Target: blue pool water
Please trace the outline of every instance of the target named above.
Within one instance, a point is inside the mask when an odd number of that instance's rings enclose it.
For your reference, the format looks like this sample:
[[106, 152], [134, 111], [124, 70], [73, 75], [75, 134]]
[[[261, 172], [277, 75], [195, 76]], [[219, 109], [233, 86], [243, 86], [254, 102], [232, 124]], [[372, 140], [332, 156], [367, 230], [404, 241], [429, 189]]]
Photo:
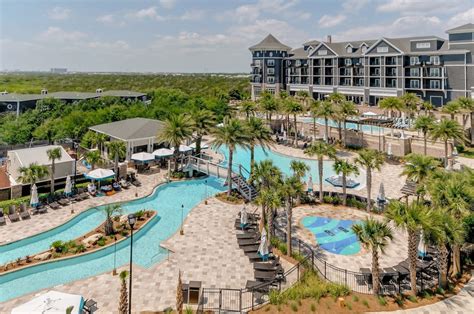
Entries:
[[[359, 223], [358, 221], [350, 220], [341, 220], [324, 217], [314, 216], [307, 216], [302, 219], [302, 225], [313, 233], [319, 246], [323, 249], [331, 253], [343, 255], [352, 255], [361, 251], [360, 243], [351, 229], [352, 225]], [[325, 231], [331, 232], [329, 234]]]
[[[280, 154], [268, 149], [264, 150], [260, 145], [255, 148], [255, 161], [258, 162], [267, 159], [271, 159], [276, 166], [286, 175], [293, 175], [290, 166], [292, 160], [297, 160], [302, 161], [310, 167], [310, 171], [305, 175], [305, 180], [308, 180], [310, 173], [312, 176], [313, 182], [315, 186], [319, 183], [319, 175], [317, 161], [308, 159], [298, 158], [294, 158]], [[233, 170], [238, 173], [238, 166], [239, 164], [248, 170], [250, 169], [250, 154], [248, 150], [238, 147], [234, 153], [233, 158]], [[333, 168], [334, 161], [323, 161], [323, 173], [324, 179], [332, 176], [336, 174]], [[365, 179], [363, 175], [359, 175], [354, 179], [361, 184], [357, 187], [360, 188], [365, 184]], [[226, 162], [228, 159], [228, 149], [223, 148], [218, 151], [225, 156]], [[330, 184], [323, 180], [323, 184], [328, 185]], [[242, 174], [247, 177], [247, 172]]]
[[[384, 128], [380, 128], [376, 126], [364, 125], [362, 125], [362, 130], [364, 133], [368, 133], [379, 134], [379, 130], [380, 131], [382, 135], [384, 132]], [[349, 122], [346, 123], [346, 128], [349, 129], [355, 129], [353, 130], [359, 129], [358, 124]], [[338, 126], [337, 122], [332, 120], [328, 120], [328, 126], [335, 128], [339, 127]], [[302, 121], [306, 123], [313, 123], [313, 118], [307, 117], [303, 118], [302, 117]], [[325, 122], [323, 118], [316, 118], [316, 123], [321, 125], [325, 125]]]
[[[188, 181], [174, 182], [158, 187], [153, 194], [148, 197], [122, 204], [125, 213], [129, 213], [144, 209], [150, 209], [158, 212], [157, 216], [143, 229], [134, 236], [134, 263], [144, 267], [149, 267], [167, 257], [167, 251], [159, 247], [160, 243], [168, 238], [179, 229], [181, 222], [181, 204], [184, 204], [184, 216], [207, 196], [211, 196], [225, 189], [221, 181], [210, 177], [206, 179]], [[128, 239], [117, 244], [115, 255], [113, 246], [93, 253], [70, 259], [35, 266], [0, 276], [0, 302], [4, 301], [41, 289], [85, 278], [109, 271], [114, 268], [114, 256], [116, 268], [128, 263], [130, 253], [129, 248], [130, 240]], [[69, 228], [58, 227], [39, 236], [12, 243], [10, 252], [10, 256], [17, 254], [23, 254], [23, 245], [33, 251], [40, 252], [56, 239], [66, 240], [74, 238], [76, 233], [83, 234], [97, 227], [104, 219], [103, 214], [96, 209], [91, 209], [79, 215], [68, 224], [74, 231], [69, 232]], [[35, 246], [35, 238], [39, 244]], [[207, 180], [207, 189], [204, 181]]]

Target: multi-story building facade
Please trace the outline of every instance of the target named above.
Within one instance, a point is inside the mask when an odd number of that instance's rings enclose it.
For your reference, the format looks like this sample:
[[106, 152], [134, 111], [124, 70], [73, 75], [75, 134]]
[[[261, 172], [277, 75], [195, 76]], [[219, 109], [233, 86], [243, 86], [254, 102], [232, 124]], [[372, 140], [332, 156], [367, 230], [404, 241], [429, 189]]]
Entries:
[[332, 42], [331, 37], [325, 42], [311, 41], [304, 43], [302, 48], [290, 49], [270, 34], [257, 45], [250, 47], [252, 54], [252, 76], [251, 80], [252, 98], [256, 99], [263, 90], [278, 94], [282, 90], [287, 90], [291, 95], [301, 90], [307, 91], [316, 99], [323, 99], [327, 95], [334, 92], [342, 93], [355, 102], [361, 104], [376, 105], [381, 98], [392, 96], [400, 96], [408, 92], [416, 94], [425, 101], [429, 101], [436, 106], [441, 106], [451, 100], [461, 96], [474, 97], [474, 24], [470, 23], [448, 30], [448, 39], [430, 36], [399, 38], [386, 38], [358, 41]]

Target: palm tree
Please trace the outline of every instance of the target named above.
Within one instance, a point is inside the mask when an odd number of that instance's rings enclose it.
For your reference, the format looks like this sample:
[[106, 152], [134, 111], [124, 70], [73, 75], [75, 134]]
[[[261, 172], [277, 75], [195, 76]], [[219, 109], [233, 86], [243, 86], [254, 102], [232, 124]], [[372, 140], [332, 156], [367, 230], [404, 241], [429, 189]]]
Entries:
[[424, 155], [428, 154], [427, 153], [427, 137], [428, 133], [432, 128], [435, 122], [434, 118], [431, 116], [426, 115], [422, 116], [420, 115], [415, 121], [414, 128], [419, 131], [421, 131], [423, 135], [424, 147]]
[[310, 103], [309, 110], [311, 114], [311, 116], [313, 120], [313, 142], [316, 138], [316, 122], [319, 115], [318, 114], [320, 110], [321, 102], [322, 101], [316, 100], [312, 100]]
[[178, 281], [176, 299], [176, 311], [178, 314], [182, 314], [183, 312], [184, 299], [183, 292], [183, 286], [181, 278], [181, 271], [179, 271], [178, 277]]
[[174, 156], [175, 160], [174, 171], [177, 172], [178, 170], [178, 164], [179, 146], [187, 139], [191, 138], [193, 131], [193, 123], [187, 115], [180, 114], [182, 115], [174, 115], [164, 121], [164, 126], [162, 130], [158, 133], [158, 139], [164, 142], [169, 143], [171, 147], [174, 147]]
[[277, 208], [281, 207], [281, 196], [279, 193], [278, 189], [274, 188], [262, 188], [259, 193], [256, 200], [257, 204], [262, 206], [262, 219], [266, 219], [268, 226], [269, 237], [271, 238], [274, 234], [273, 225], [273, 220], [275, 212]]
[[91, 164], [91, 170], [93, 170], [95, 169], [95, 165], [99, 163], [102, 160], [100, 152], [97, 150], [92, 150], [94, 151], [89, 151], [85, 153], [84, 157], [86, 161], [90, 166]]
[[333, 118], [337, 121], [338, 127], [338, 138], [341, 143], [342, 139], [342, 126], [343, 118], [341, 114], [341, 107], [346, 100], [346, 99], [345, 95], [335, 92], [337, 93], [332, 93], [328, 96], [327, 100], [331, 102], [335, 111], [333, 115]]
[[292, 114], [294, 119], [294, 144], [296, 148], [297, 146], [297, 136], [298, 132], [297, 125], [297, 115], [302, 113], [304, 111], [304, 107], [297, 101], [293, 99], [295, 98], [290, 97], [286, 100], [285, 105], [287, 114]]
[[451, 120], [455, 120], [455, 115], [461, 113], [462, 109], [458, 101], [454, 100], [452, 100], [443, 106], [441, 110], [442, 112], [450, 115]]
[[[467, 113], [466, 117], [470, 116], [471, 126], [470, 125], [471, 133], [471, 140], [474, 139], [474, 101], [472, 98], [464, 97], [458, 97], [457, 101], [463, 111], [464, 112]], [[464, 129], [465, 127], [467, 122], [467, 118], [464, 118], [464, 113], [463, 114], [463, 123], [462, 125]]]
[[287, 255], [290, 256], [292, 255], [292, 209], [294, 205], [294, 201], [303, 193], [303, 185], [297, 176], [292, 176], [285, 179], [281, 188], [281, 192], [285, 199], [285, 203], [287, 218]]
[[[412, 118], [414, 112], [417, 112], [418, 108], [422, 104], [422, 100], [414, 93], [405, 93], [401, 98], [403, 104], [403, 108], [408, 114], [409, 118]], [[411, 121], [411, 119], [408, 120]]]
[[113, 235], [115, 231], [113, 226], [113, 222], [112, 217], [115, 215], [119, 215], [122, 213], [122, 209], [120, 205], [116, 204], [112, 205], [107, 205], [103, 207], [102, 206], [102, 211], [106, 217], [104, 227], [104, 231], [106, 236]]
[[352, 164], [348, 161], [341, 159], [336, 159], [334, 163], [333, 168], [337, 175], [338, 174], [342, 174], [342, 179], [343, 201], [344, 207], [347, 203], [347, 186], [346, 188], [347, 181], [347, 177], [351, 175], [352, 174], [359, 174], [359, 171], [357, 165], [353, 164]]
[[396, 111], [400, 112], [401, 111], [403, 107], [403, 103], [401, 99], [397, 97], [387, 97], [379, 101], [378, 105], [380, 108], [385, 110], [389, 112], [389, 117], [392, 118], [392, 114], [395, 110]]
[[308, 107], [307, 102], [310, 97], [311, 97], [309, 92], [304, 90], [301, 90], [296, 92], [296, 98], [300, 100], [303, 107], [305, 110]]
[[37, 163], [33, 163], [26, 167], [24, 166], [19, 168], [19, 171], [20, 175], [17, 179], [23, 184], [30, 184], [31, 187], [37, 182], [48, 175], [49, 173], [48, 169], [47, 167], [43, 165], [38, 165]]
[[327, 156], [327, 157], [332, 158], [336, 155], [336, 151], [333, 146], [324, 142], [319, 141], [312, 144], [305, 150], [305, 154], [309, 156], [317, 156], [318, 163], [319, 185], [319, 198], [321, 203], [323, 200], [323, 192], [322, 188], [323, 182], [323, 158]]
[[462, 141], [464, 137], [463, 131], [461, 127], [457, 121], [444, 119], [438, 123], [434, 124], [433, 128], [430, 130], [430, 134], [433, 140], [441, 140], [444, 142], [445, 152], [445, 157], [444, 155], [445, 162], [445, 166], [449, 165], [448, 164], [448, 140], [453, 140], [453, 141], [457, 140]]
[[264, 150], [270, 147], [274, 142], [271, 130], [265, 125], [261, 119], [254, 117], [250, 117], [246, 124], [246, 128], [248, 133], [248, 137], [250, 150], [250, 178], [252, 178], [253, 169], [255, 164], [255, 146], [260, 145]]
[[102, 156], [103, 151], [105, 142], [107, 141], [107, 137], [105, 134], [101, 133], [96, 133], [93, 139], [93, 141], [99, 151], [101, 156]]
[[255, 115], [255, 114], [257, 107], [255, 102], [250, 100], [244, 100], [240, 105], [240, 112], [245, 114], [247, 120], [249, 120], [250, 117]]
[[402, 171], [401, 175], [406, 175], [408, 179], [414, 182], [418, 185], [423, 183], [439, 165], [438, 161], [432, 157], [413, 153], [406, 156], [406, 162]]
[[282, 182], [282, 175], [281, 171], [278, 167], [274, 165], [272, 159], [266, 159], [255, 164], [254, 169], [252, 176], [253, 177], [252, 181], [259, 190], [268, 189], [277, 185]]
[[423, 205], [418, 202], [414, 202], [407, 204], [397, 201], [393, 201], [388, 204], [388, 209], [385, 214], [387, 219], [394, 222], [397, 227], [407, 231], [408, 235], [408, 253], [410, 277], [411, 293], [417, 295], [416, 276], [416, 264], [418, 253], [418, 243], [420, 232], [423, 230], [430, 230], [432, 220], [427, 209]]
[[321, 102], [319, 108], [318, 106], [317, 116], [324, 119], [325, 123], [325, 141], [328, 142], [329, 134], [328, 122], [330, 118], [333, 118], [336, 112], [332, 102], [331, 102], [327, 100]]
[[205, 109], [201, 109], [193, 112], [190, 116], [191, 122], [192, 120], [194, 130], [197, 134], [196, 139], [196, 154], [199, 155], [201, 151], [201, 144], [203, 136], [211, 132], [215, 125], [215, 117], [213, 112], [209, 110]]
[[108, 142], [107, 145], [108, 152], [109, 158], [113, 159], [114, 161], [114, 170], [116, 179], [120, 178], [119, 177], [119, 173], [118, 168], [119, 159], [125, 158], [126, 156], [126, 146], [124, 142], [120, 141], [114, 141], [112, 142]]
[[127, 282], [128, 272], [126, 271], [121, 271], [119, 275], [119, 278], [121, 282], [120, 296], [119, 303], [119, 314], [128, 314], [128, 301]]
[[51, 162], [51, 169], [50, 176], [51, 174], [50, 193], [54, 195], [55, 187], [55, 162], [57, 159], [61, 159], [62, 155], [62, 151], [60, 147], [58, 147], [47, 150], [47, 154], [48, 158]]
[[294, 160], [292, 160], [290, 164], [290, 168], [293, 172], [293, 175], [299, 179], [301, 182], [301, 180], [310, 169], [310, 168], [307, 164], [302, 161]]
[[346, 126], [347, 118], [355, 115], [359, 112], [358, 111], [355, 105], [352, 101], [343, 101], [338, 108], [337, 115], [338, 119], [343, 122], [343, 129], [344, 137], [343, 144], [345, 148], [347, 142], [346, 140], [347, 130]]
[[249, 141], [248, 132], [244, 124], [239, 120], [235, 119], [231, 119], [223, 126], [215, 129], [214, 134], [214, 139], [212, 142], [213, 148], [219, 148], [223, 146], [227, 147], [229, 152], [228, 169], [227, 179], [228, 189], [227, 195], [230, 196], [232, 189], [232, 176], [233, 154], [238, 145], [239, 146], [246, 148], [249, 146]]
[[272, 114], [277, 111], [278, 106], [275, 98], [274, 95], [266, 91], [265, 91], [260, 94], [259, 102], [261, 110], [265, 113], [267, 121], [271, 123]]
[[372, 203], [371, 199], [372, 179], [372, 171], [376, 170], [380, 171], [382, 166], [385, 161], [384, 156], [381, 152], [375, 150], [369, 149], [364, 149], [359, 152], [359, 156], [355, 159], [355, 163], [365, 168], [366, 172], [367, 199], [367, 211], [371, 210]]
[[434, 109], [434, 107], [432, 103], [427, 101], [423, 103], [422, 106], [425, 112], [425, 115], [430, 115], [431, 111], [435, 110]]
[[367, 217], [362, 223], [353, 225], [352, 230], [358, 239], [372, 254], [372, 278], [373, 294], [377, 295], [379, 291], [380, 285], [379, 253], [379, 249], [383, 255], [385, 249], [388, 244], [388, 240], [393, 240], [393, 232], [386, 222], [381, 222], [373, 218]]

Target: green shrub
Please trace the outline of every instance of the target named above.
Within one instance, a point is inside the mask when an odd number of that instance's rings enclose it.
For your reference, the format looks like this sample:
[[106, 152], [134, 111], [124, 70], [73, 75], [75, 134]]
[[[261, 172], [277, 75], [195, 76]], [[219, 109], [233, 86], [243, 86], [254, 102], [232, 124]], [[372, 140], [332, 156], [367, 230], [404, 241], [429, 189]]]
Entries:
[[409, 295], [408, 298], [409, 301], [413, 303], [417, 303], [418, 301], [416, 297], [416, 296], [413, 295]]
[[140, 211], [135, 212], [136, 219], [140, 219], [144, 216], [145, 212], [144, 210], [140, 210]]
[[367, 300], [363, 299], [365, 300], [362, 300], [362, 304], [368, 308], [370, 307]]
[[404, 299], [402, 295], [397, 295], [394, 300], [395, 302], [399, 307], [403, 307], [404, 303]]
[[359, 297], [357, 295], [353, 295], [353, 298], [352, 298], [354, 302], [358, 302], [359, 301]]
[[423, 290], [421, 293], [421, 297], [423, 298], [430, 299], [432, 298], [432, 292], [429, 290]]
[[348, 309], [351, 311], [352, 311], [352, 304], [349, 302], [346, 303]]
[[325, 203], [332, 204], [332, 197], [330, 196], [323, 196], [323, 202]]
[[270, 304], [277, 305], [282, 304], [284, 299], [281, 293], [277, 290], [271, 290], [269, 294], [269, 300]]
[[124, 237], [128, 236], [128, 231], [124, 229], [119, 233]]
[[292, 303], [291, 305], [291, 309], [295, 312], [298, 312], [298, 307], [296, 303]]
[[316, 305], [313, 303], [312, 303], [310, 308], [312, 312], [315, 312], [316, 310]]
[[378, 296], [377, 299], [378, 299], [378, 303], [382, 306], [386, 306], [387, 304], [387, 300], [382, 296]]
[[185, 178], [186, 174], [184, 172], [176, 171], [178, 172], [174, 171], [171, 174], [171, 178], [177, 179], [181, 179]]
[[75, 253], [82, 253], [86, 251], [86, 247], [82, 244], [80, 244], [76, 246], [75, 249]]
[[439, 287], [437, 287], [435, 291], [437, 295], [438, 294], [443, 295], [445, 294], [445, 290], [443, 288]]
[[98, 245], [100, 246], [104, 246], [106, 242], [106, 239], [103, 237], [101, 237], [97, 242]]
[[58, 241], [54, 241], [51, 245], [52, 250], [53, 249], [55, 253], [64, 253], [66, 249], [65, 244], [63, 241], [59, 240], [56, 240]]
[[188, 306], [187, 306], [184, 311], [185, 314], [193, 314], [193, 309]]

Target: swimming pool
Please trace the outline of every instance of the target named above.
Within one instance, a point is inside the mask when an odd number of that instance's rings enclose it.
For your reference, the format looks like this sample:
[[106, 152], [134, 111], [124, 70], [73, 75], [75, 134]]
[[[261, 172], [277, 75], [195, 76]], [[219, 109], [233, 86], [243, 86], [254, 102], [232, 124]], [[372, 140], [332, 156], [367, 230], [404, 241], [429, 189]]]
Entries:
[[[184, 204], [184, 216], [207, 196], [211, 196], [225, 190], [221, 180], [211, 177], [204, 179], [174, 182], [160, 186], [155, 190], [153, 194], [145, 198], [128, 202], [123, 204], [124, 213], [129, 213], [144, 209], [150, 209], [158, 212], [157, 216], [134, 236], [134, 252], [140, 252], [134, 255], [134, 263], [144, 267], [149, 267], [165, 259], [167, 255], [167, 251], [160, 247], [160, 243], [167, 239], [179, 229], [181, 222], [181, 204]], [[129, 259], [130, 239], [118, 243], [116, 249], [112, 246], [89, 254], [66, 260], [52, 262], [34, 266], [0, 276], [0, 303], [4, 301], [38, 290], [100, 274], [112, 270], [114, 266], [119, 267], [128, 263]], [[34, 237], [28, 238], [8, 245], [18, 252], [22, 252], [22, 246], [28, 246], [32, 250], [42, 251], [45, 243], [51, 243], [61, 235], [61, 240], [65, 240], [67, 236], [74, 238], [74, 234], [65, 229], [61, 226]], [[83, 234], [97, 227], [104, 219], [103, 214], [96, 209], [91, 209], [79, 215], [71, 222], [71, 226], [77, 226], [74, 232]], [[42, 244], [35, 248], [34, 240], [35, 237]]]
[[308, 229], [315, 237], [316, 241], [321, 248], [331, 253], [343, 255], [351, 255], [359, 253], [361, 249], [360, 243], [350, 227], [353, 225], [359, 223], [359, 221], [351, 220], [340, 220], [326, 217], [314, 216], [306, 216], [301, 221], [304, 227]]
[[[290, 166], [292, 160], [302, 161], [310, 167], [310, 171], [306, 174], [305, 179], [307, 181], [310, 173], [312, 175], [313, 183], [316, 185], [319, 181], [319, 176], [317, 160], [308, 159], [291, 157], [281, 154], [280, 154], [268, 149], [264, 150], [261, 146], [256, 146], [255, 151], [255, 161], [258, 162], [269, 158], [285, 175], [290, 176], [292, 173]], [[233, 160], [233, 170], [238, 173], [238, 164], [242, 165], [245, 169], [250, 170], [250, 152], [240, 147], [238, 147], [234, 153]], [[327, 160], [323, 162], [323, 174], [324, 178], [328, 178], [337, 174], [333, 169], [334, 162]], [[359, 189], [365, 186], [365, 177], [361, 168], [361, 174], [357, 176], [350, 176], [361, 184], [356, 188]], [[222, 148], [218, 151], [223, 154], [228, 161], [228, 149]], [[323, 180], [323, 185], [329, 185], [331, 184]], [[248, 177], [248, 173], [243, 173], [244, 177]], [[223, 164], [227, 164], [224, 161]]]
[[[382, 128], [375, 126], [366, 125], [362, 125], [362, 131], [365, 133], [376, 134], [376, 135], [380, 133], [384, 135], [384, 128]], [[346, 122], [346, 127], [349, 131], [349, 129], [355, 129], [353, 130], [359, 129], [359, 128], [358, 124], [350, 122]], [[332, 120], [328, 120], [328, 126], [335, 128], [338, 128], [338, 125], [336, 121]], [[308, 123], [313, 124], [313, 118], [309, 117], [304, 117], [300, 119], [305, 123]], [[316, 118], [316, 123], [320, 125], [325, 125], [325, 120], [322, 118]]]

